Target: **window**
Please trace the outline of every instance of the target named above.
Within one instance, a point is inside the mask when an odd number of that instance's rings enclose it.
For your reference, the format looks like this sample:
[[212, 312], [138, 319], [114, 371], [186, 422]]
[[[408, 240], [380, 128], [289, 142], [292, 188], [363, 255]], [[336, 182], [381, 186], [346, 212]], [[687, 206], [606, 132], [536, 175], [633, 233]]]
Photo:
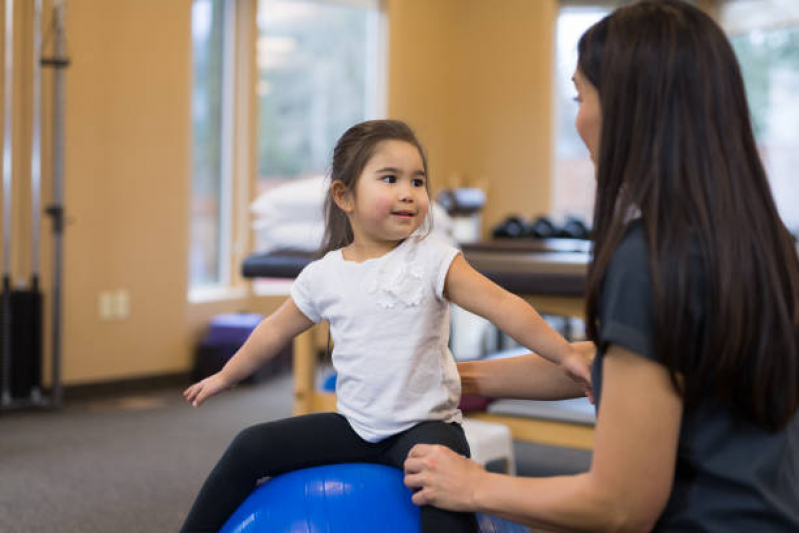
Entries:
[[233, 64], [233, 45], [231, 40], [233, 32], [234, 4], [232, 0], [193, 0], [192, 12], [193, 90], [192, 97], [192, 186], [190, 236], [189, 282], [190, 291], [227, 286], [230, 281], [230, 245], [231, 197], [232, 82], [234, 77], [228, 70]]
[[[799, 3], [783, 0], [727, 0], [718, 11], [721, 24], [727, 32], [741, 65], [757, 141], [779, 211], [789, 229], [799, 235], [799, 182], [795, 178], [795, 169], [799, 167], [799, 95]], [[570, 79], [577, 61], [576, 47], [580, 36], [588, 27], [609, 12], [612, 5], [572, 5], [564, 0], [557, 23], [555, 102], [556, 108], [556, 129], [553, 212], [557, 216], [575, 215], [590, 221], [595, 187], [593, 176], [594, 171], [587, 152], [574, 128], [577, 107], [571, 100], [574, 93]]]
[[258, 152], [259, 192], [296, 177], [325, 174], [335, 141], [352, 124], [382, 115], [382, 24], [378, 0], [315, 1], [301, 0], [258, 0], [258, 97], [259, 101]]
[[591, 224], [595, 189], [594, 168], [587, 150], [574, 127], [578, 106], [573, 100], [576, 93], [571, 79], [577, 64], [577, 45], [580, 37], [588, 28], [610, 12], [610, 8], [603, 6], [577, 6], [563, 5], [559, 11], [556, 30], [555, 63], [556, 70], [555, 75], [555, 161], [553, 195], [553, 215], [557, 218], [575, 216]]
[[758, 146], [768, 174], [775, 201], [785, 223], [795, 234], [799, 233], [799, 181], [796, 177], [796, 170], [799, 166], [799, 57], [799, 4], [778, 0], [729, 1], [721, 8], [721, 21], [727, 31], [741, 66]]

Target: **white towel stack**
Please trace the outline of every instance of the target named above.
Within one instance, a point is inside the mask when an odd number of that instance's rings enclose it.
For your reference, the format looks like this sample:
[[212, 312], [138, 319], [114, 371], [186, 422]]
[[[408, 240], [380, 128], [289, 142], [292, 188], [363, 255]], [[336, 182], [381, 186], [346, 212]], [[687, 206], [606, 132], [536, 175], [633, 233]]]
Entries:
[[[306, 178], [300, 178], [273, 188], [262, 194], [251, 204], [250, 209], [253, 215], [252, 227], [255, 233], [255, 251], [265, 253], [287, 249], [312, 252], [319, 248], [324, 232], [323, 207], [329, 184], [328, 178], [324, 176], [314, 176]], [[452, 226], [451, 219], [442, 207], [432, 201], [433, 233], [453, 243], [451, 234]]]

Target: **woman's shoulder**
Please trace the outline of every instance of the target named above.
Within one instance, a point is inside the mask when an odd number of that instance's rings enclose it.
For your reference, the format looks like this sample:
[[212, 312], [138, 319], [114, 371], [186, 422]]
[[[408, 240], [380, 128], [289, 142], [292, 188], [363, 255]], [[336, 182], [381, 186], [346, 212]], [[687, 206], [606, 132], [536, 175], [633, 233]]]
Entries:
[[644, 228], [642, 220], [639, 218], [628, 223], [623, 236], [617, 249], [617, 252], [621, 251], [626, 254], [647, 254], [649, 249], [649, 245]]
[[620, 270], [624, 271], [639, 270], [640, 265], [647, 265], [649, 256], [649, 245], [643, 225], [639, 218], [629, 223], [621, 240], [613, 253], [610, 264], [609, 269], [616, 271]]
[[[655, 246], [648, 236], [642, 220], [638, 218], [628, 223], [624, 234], [611, 259], [610, 268], [617, 270], [628, 270], [637, 269], [643, 265], [649, 265], [654, 252], [658, 255], [661, 265], [665, 261], [674, 261], [676, 256], [671, 254], [679, 252], [668, 252], [653, 250]], [[692, 280], [697, 280], [700, 286], [705, 278], [704, 261], [705, 255], [696, 233], [692, 231], [689, 240], [685, 243], [686, 249], [684, 257], [688, 259], [687, 265], [689, 269], [687, 273]]]

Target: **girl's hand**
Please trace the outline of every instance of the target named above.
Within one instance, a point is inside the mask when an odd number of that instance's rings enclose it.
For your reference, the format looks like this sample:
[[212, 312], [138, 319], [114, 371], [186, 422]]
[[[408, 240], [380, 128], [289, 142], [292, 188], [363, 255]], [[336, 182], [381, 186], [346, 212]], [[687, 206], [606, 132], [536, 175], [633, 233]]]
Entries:
[[454, 511], [469, 511], [474, 509], [474, 490], [480, 487], [482, 477], [487, 473], [480, 464], [456, 453], [447, 447], [439, 445], [417, 444], [410, 451], [404, 463], [405, 485], [415, 491], [412, 497], [413, 503], [417, 505], [430, 505]]
[[580, 385], [583, 389], [590, 402], [594, 403], [593, 393], [591, 379], [591, 369], [593, 354], [589, 355], [583, 353], [572, 345], [567, 353], [561, 360], [561, 366], [569, 377]]
[[185, 390], [183, 394], [187, 401], [194, 407], [198, 407], [208, 398], [219, 393], [231, 388], [233, 384], [228, 382], [221, 372], [218, 372], [191, 386]]

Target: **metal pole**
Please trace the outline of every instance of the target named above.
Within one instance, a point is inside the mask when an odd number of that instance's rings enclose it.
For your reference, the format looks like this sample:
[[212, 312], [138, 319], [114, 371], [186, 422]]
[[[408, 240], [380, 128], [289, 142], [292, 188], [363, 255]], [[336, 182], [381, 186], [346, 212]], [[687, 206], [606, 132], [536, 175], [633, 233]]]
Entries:
[[42, 65], [53, 67], [52, 151], [53, 201], [46, 213], [51, 216], [53, 225], [53, 246], [52, 315], [52, 407], [60, 407], [62, 403], [61, 368], [61, 308], [62, 304], [61, 283], [63, 272], [64, 188], [64, 124], [65, 100], [64, 71], [70, 61], [66, 58], [65, 29], [65, 0], [54, 0], [53, 8], [54, 28], [54, 44], [53, 57], [49, 59], [42, 59]]
[[27, 356], [35, 359], [32, 363], [34, 383], [31, 392], [31, 399], [36, 405], [41, 403], [42, 332], [43, 312], [39, 280], [40, 269], [41, 183], [41, 89], [42, 69], [41, 65], [42, 45], [41, 20], [42, 8], [42, 0], [33, 0], [33, 27], [32, 102], [31, 177], [31, 232], [32, 236], [31, 285], [29, 289], [32, 322], [28, 326], [34, 330], [30, 333], [34, 340], [30, 343], [31, 352]]
[[13, 93], [13, 40], [14, 10], [13, 0], [6, 0], [5, 19], [5, 70], [3, 171], [3, 247], [2, 350], [0, 357], [2, 361], [2, 390], [0, 394], [0, 403], [5, 406], [11, 405], [11, 319], [10, 254], [12, 194], [12, 156], [13, 148], [12, 143]]
[[[39, 241], [40, 237], [40, 213], [41, 205], [40, 201], [41, 177], [41, 86], [42, 72], [41, 65], [42, 47], [41, 24], [42, 0], [34, 0], [33, 33], [32, 98], [32, 136], [31, 159], [31, 177], [32, 211], [31, 215], [32, 233], [32, 270], [34, 278], [33, 283], [38, 285], [38, 278], [40, 263]], [[34, 290], [39, 289], [35, 285]]]

